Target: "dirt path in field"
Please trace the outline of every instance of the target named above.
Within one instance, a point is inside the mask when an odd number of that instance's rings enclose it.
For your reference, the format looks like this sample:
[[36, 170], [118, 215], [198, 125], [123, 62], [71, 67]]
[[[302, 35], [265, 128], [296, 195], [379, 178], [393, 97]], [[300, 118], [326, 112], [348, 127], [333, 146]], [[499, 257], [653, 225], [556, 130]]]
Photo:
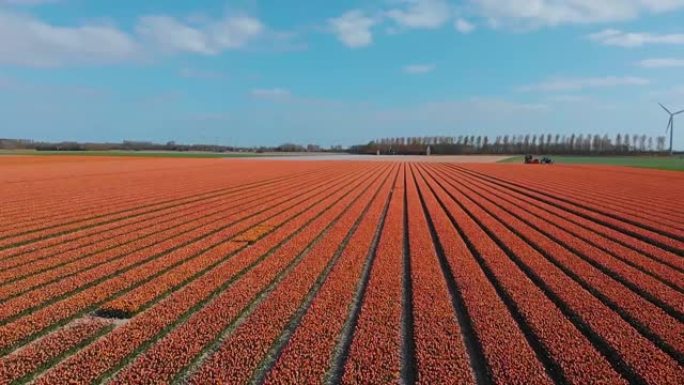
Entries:
[[249, 159], [268, 160], [297, 161], [313, 161], [332, 160], [337, 161], [341, 160], [362, 161], [399, 161], [422, 162], [438, 162], [461, 163], [495, 163], [511, 157], [509, 156], [473, 155], [455, 155], [433, 156], [399, 156], [379, 155], [381, 156], [369, 155], [328, 154], [324, 155], [279, 156], [275, 157], [267, 156]]

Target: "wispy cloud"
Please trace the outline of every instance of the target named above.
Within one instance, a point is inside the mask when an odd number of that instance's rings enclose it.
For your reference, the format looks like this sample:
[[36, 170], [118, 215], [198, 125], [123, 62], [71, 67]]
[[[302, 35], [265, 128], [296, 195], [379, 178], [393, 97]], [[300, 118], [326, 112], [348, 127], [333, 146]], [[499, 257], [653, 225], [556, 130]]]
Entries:
[[360, 10], [353, 10], [345, 13], [339, 17], [328, 20], [328, 25], [330, 29], [345, 46], [352, 48], [358, 48], [368, 46], [372, 44], [373, 38], [372, 29], [379, 21]]
[[39, 67], [50, 67], [68, 65], [110, 64], [133, 60], [138, 60], [153, 53], [186, 53], [208, 55], [215, 55], [229, 50], [242, 48], [262, 37], [273, 40], [276, 47], [290, 42], [292, 36], [268, 30], [261, 21], [253, 17], [244, 15], [230, 16], [214, 20], [182, 21], [174, 17], [163, 15], [142, 16], [138, 19], [133, 32], [127, 32], [110, 23], [90, 23], [67, 26], [52, 24], [30, 15], [0, 8], [0, 64], [8, 64]]
[[607, 76], [605, 77], [577, 78], [561, 78], [551, 79], [540, 83], [528, 85], [519, 88], [520, 91], [527, 92], [536, 91], [549, 92], [578, 91], [586, 89], [599, 88], [608, 88], [622, 86], [643, 86], [651, 83], [648, 79], [637, 77], [629, 77]]
[[607, 29], [602, 31], [588, 35], [589, 39], [600, 43], [604, 45], [626, 47], [638, 47], [651, 44], [670, 45], [684, 45], [684, 34], [659, 34], [644, 32], [625, 32], [613, 29]]
[[498, 25], [520, 24], [530, 26], [554, 26], [568, 24], [600, 23], [631, 20], [645, 14], [654, 13], [661, 13], [678, 10], [684, 7], [684, 0], [560, 0], [469, 0], [471, 4], [481, 16], [491, 20]]
[[457, 31], [461, 33], [466, 34], [473, 32], [476, 28], [474, 24], [462, 18], [458, 18], [454, 23], [454, 27]]
[[441, 27], [451, 19], [451, 8], [448, 2], [444, 0], [402, 0], [403, 7], [392, 9], [386, 12], [387, 16], [401, 27], [412, 29], [432, 29]]
[[143, 16], [137, 26], [137, 32], [144, 41], [167, 52], [187, 52], [208, 55], [215, 55], [227, 50], [241, 48], [264, 32], [265, 27], [258, 19], [245, 15], [228, 17], [199, 24], [186, 23], [170, 16], [163, 15]]
[[57, 66], [69, 64], [96, 64], [120, 62], [136, 56], [140, 48], [133, 37], [112, 25], [87, 24], [71, 27], [56, 26], [26, 15], [0, 10], [0, 63], [41, 67]]
[[684, 67], [684, 59], [668, 58], [653, 58], [651, 59], [644, 59], [637, 63], [638, 66], [645, 68], [667, 68]]
[[393, 7], [377, 12], [369, 12], [359, 9], [355, 9], [348, 11], [336, 18], [328, 19], [327, 24], [328, 30], [335, 34], [339, 41], [348, 47], [353, 48], [367, 47], [373, 43], [373, 28], [381, 24], [392, 24], [386, 26], [386, 31], [392, 35], [411, 29], [435, 29], [443, 26], [454, 16], [450, 4], [445, 0], [397, 0], [392, 2]]
[[435, 70], [436, 66], [433, 64], [415, 64], [411, 65], [407, 65], [403, 67], [403, 72], [409, 74], [424, 74], [429, 73]]
[[254, 98], [258, 99], [276, 101], [281, 101], [289, 99], [292, 97], [292, 93], [289, 90], [281, 88], [258, 88], [250, 91], [250, 95]]

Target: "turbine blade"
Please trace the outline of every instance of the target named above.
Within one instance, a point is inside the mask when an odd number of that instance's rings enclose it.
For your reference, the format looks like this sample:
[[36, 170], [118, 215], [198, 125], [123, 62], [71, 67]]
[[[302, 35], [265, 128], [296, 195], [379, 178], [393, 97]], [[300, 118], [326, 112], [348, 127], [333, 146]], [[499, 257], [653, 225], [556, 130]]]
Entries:
[[658, 103], [668, 114], [672, 114], [663, 104], [659, 103]]
[[673, 114], [673, 115], [677, 115], [683, 113], [684, 113], [684, 110], [680, 110], [682, 111], [679, 111]]
[[673, 117], [671, 116], [668, 122], [667, 128], [666, 129], [665, 134], [667, 134], [673, 125]]

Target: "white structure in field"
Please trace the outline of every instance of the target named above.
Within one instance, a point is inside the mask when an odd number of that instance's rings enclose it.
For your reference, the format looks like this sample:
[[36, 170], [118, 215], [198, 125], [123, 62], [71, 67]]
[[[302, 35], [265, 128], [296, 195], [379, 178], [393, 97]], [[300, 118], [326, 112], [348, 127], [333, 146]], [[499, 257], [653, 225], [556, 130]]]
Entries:
[[673, 113], [662, 104], [660, 102], [659, 104], [670, 116], [666, 130], [666, 135], [669, 129], [670, 137], [670, 145], [669, 150], [671, 156], [673, 153], [673, 140], [674, 120], [674, 116], [684, 113], [684, 110], [683, 110]]

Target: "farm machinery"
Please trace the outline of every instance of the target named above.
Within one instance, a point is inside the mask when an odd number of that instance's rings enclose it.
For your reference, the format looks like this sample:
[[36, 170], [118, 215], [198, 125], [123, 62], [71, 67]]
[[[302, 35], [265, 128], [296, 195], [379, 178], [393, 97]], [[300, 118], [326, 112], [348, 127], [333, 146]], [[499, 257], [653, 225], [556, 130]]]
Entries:
[[553, 162], [550, 158], [546, 157], [538, 158], [532, 157], [534, 156], [527, 154], [524, 158], [524, 164], [552, 164]]

